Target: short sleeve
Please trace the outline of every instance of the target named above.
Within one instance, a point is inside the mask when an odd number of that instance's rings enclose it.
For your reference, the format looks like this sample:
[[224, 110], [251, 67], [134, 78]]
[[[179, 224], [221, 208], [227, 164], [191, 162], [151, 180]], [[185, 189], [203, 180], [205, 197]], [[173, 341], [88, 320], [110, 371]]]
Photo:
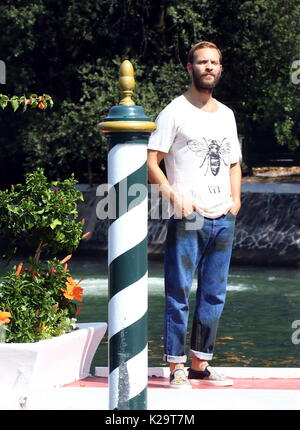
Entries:
[[230, 164], [236, 163], [242, 160], [242, 156], [240, 144], [238, 137], [236, 122], [233, 112], [231, 112], [232, 116], [232, 135], [230, 155]]
[[148, 145], [148, 149], [153, 150], [162, 151], [160, 152], [168, 153], [171, 146], [174, 140], [176, 135], [176, 131], [174, 113], [170, 112], [170, 110], [165, 108], [158, 116], [155, 122], [157, 127], [155, 131], [151, 133]]

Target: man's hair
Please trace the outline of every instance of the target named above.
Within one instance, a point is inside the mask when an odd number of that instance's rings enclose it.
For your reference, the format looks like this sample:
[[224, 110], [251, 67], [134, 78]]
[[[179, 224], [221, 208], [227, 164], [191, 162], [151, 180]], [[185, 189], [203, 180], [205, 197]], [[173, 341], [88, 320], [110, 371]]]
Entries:
[[220, 63], [222, 63], [222, 54], [219, 48], [214, 43], [206, 41], [203, 41], [193, 45], [188, 54], [188, 62], [193, 64], [194, 59], [194, 55], [195, 51], [196, 51], [203, 48], [210, 48], [215, 49], [218, 51], [220, 59]]

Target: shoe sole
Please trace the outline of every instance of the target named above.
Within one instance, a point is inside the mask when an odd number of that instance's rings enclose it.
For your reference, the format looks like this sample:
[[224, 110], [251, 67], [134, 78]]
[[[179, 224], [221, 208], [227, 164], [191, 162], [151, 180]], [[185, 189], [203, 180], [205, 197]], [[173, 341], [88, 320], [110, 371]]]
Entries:
[[233, 381], [229, 380], [223, 381], [217, 381], [201, 379], [189, 379], [190, 382], [199, 385], [205, 385], [222, 386], [231, 386], [234, 384]]
[[176, 385], [171, 385], [170, 383], [169, 388], [174, 389], [192, 389], [192, 387], [190, 383], [186, 383], [188, 384]]

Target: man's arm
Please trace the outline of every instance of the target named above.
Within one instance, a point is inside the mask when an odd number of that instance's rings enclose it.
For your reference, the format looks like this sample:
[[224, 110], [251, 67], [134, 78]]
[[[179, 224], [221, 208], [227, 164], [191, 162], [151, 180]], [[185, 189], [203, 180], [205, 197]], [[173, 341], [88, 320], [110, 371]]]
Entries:
[[233, 206], [230, 208], [230, 212], [234, 215], [236, 216], [238, 213], [240, 209], [241, 205], [241, 179], [242, 177], [240, 163], [238, 162], [230, 165], [230, 176], [231, 194], [233, 202]]
[[164, 173], [160, 167], [160, 164], [164, 157], [166, 153], [160, 151], [152, 150], [148, 150], [148, 158], [147, 162], [148, 168], [148, 179], [150, 183], [158, 187], [159, 191], [165, 199], [171, 203], [174, 207], [175, 213], [180, 217], [186, 217], [194, 211], [199, 209], [196, 204], [183, 198], [174, 191]]

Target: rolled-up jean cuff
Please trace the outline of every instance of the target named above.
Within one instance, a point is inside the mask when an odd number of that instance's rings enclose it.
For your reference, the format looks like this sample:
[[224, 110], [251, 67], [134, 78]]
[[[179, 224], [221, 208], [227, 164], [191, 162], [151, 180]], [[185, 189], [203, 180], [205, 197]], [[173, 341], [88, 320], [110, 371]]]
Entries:
[[191, 357], [195, 357], [204, 360], [208, 360], [212, 359], [213, 355], [214, 354], [209, 353], [205, 353], [197, 351], [191, 350], [189, 352], [189, 356]]
[[167, 355], [165, 354], [163, 358], [165, 362], [178, 363], [185, 363], [187, 361], [187, 357], [186, 355], [182, 356], [175, 356]]

